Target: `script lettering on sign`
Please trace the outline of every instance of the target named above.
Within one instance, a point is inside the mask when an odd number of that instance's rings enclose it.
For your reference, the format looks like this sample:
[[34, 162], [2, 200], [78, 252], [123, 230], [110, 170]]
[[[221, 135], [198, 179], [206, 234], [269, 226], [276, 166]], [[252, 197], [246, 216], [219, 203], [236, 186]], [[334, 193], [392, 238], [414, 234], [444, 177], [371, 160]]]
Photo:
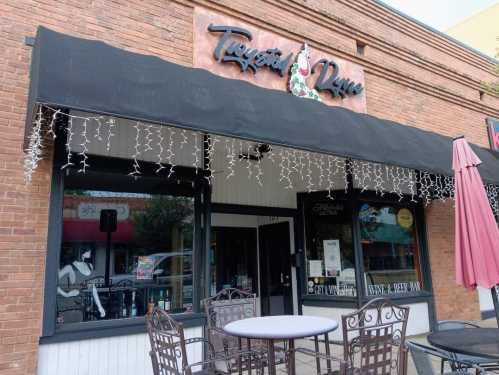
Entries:
[[[312, 73], [314, 73], [316, 68], [320, 65], [322, 65], [319, 77], [315, 84], [315, 89], [318, 91], [329, 91], [332, 96], [344, 98], [348, 95], [356, 95], [361, 93], [363, 89], [362, 83], [356, 83], [348, 78], [339, 78], [339, 66], [333, 61], [329, 61], [326, 59], [322, 59], [317, 61], [312, 68]], [[331, 70], [330, 67], [332, 68], [331, 76], [327, 77], [328, 72]]]
[[282, 59], [282, 51], [277, 48], [270, 48], [263, 51], [253, 48], [248, 47], [242, 42], [231, 39], [234, 34], [245, 37], [248, 41], [252, 41], [252, 35], [250, 31], [239, 27], [227, 26], [218, 26], [210, 24], [207, 29], [211, 32], [218, 32], [222, 33], [214, 52], [214, 55], [217, 61], [237, 63], [243, 73], [249, 69], [255, 74], [261, 68], [266, 67], [278, 73], [282, 78], [287, 72], [288, 66], [294, 54], [290, 53], [286, 58]]
[[[237, 64], [242, 72], [251, 71], [255, 74], [262, 68], [266, 68], [282, 77], [288, 74], [288, 89], [295, 96], [321, 101], [320, 92], [328, 92], [334, 98], [344, 99], [349, 96], [353, 96], [362, 93], [364, 88], [362, 83], [358, 83], [349, 78], [340, 76], [340, 64], [332, 60], [323, 58], [311, 65], [311, 50], [305, 42], [299, 52], [293, 60], [294, 53], [288, 53], [285, 58], [282, 51], [278, 48], [269, 48], [262, 50], [246, 46], [245, 41], [251, 42], [253, 38], [251, 31], [241, 27], [209, 24], [207, 31], [220, 34], [219, 38], [213, 53], [216, 60], [222, 63], [232, 63]], [[319, 71], [314, 85], [308, 83], [308, 79], [314, 74], [315, 70]]]

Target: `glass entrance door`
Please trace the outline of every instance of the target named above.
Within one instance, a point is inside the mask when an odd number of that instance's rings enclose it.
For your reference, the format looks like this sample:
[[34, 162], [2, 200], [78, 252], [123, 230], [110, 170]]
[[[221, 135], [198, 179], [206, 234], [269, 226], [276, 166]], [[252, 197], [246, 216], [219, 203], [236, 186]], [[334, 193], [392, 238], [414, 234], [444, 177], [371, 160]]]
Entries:
[[279, 223], [259, 226], [260, 269], [261, 287], [261, 297], [262, 315], [274, 315], [293, 314], [292, 293], [290, 243], [290, 229], [288, 221]]

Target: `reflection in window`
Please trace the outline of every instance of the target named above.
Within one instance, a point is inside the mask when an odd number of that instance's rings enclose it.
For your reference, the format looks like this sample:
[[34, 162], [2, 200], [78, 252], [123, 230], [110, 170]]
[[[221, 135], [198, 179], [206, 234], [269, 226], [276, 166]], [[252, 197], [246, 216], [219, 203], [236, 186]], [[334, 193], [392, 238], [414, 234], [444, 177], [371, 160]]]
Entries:
[[[192, 261], [193, 239], [193, 198], [185, 196], [162, 195], [76, 189], [65, 189], [63, 203], [63, 233], [57, 293], [57, 325], [95, 320], [128, 318], [145, 315], [148, 305], [152, 303], [172, 312], [183, 312], [192, 310]], [[110, 210], [115, 214], [116, 222], [106, 226], [101, 219], [101, 210]], [[109, 248], [109, 261], [105, 255]], [[106, 280], [106, 267], [109, 271]]]
[[216, 227], [212, 229], [211, 263], [212, 275], [211, 294], [214, 295], [219, 291], [225, 288], [235, 288], [247, 291], [253, 293], [257, 293], [257, 232], [255, 228], [227, 227]]
[[307, 294], [356, 297], [355, 260], [352, 234], [351, 217], [343, 202], [315, 202], [307, 210], [308, 221], [306, 230], [307, 248], [306, 256], [307, 260]]
[[414, 214], [411, 208], [385, 204], [372, 204], [364, 203], [360, 209], [359, 216], [361, 240], [363, 252], [366, 286], [368, 295], [378, 295], [416, 292], [421, 290], [420, 256], [416, 236]]

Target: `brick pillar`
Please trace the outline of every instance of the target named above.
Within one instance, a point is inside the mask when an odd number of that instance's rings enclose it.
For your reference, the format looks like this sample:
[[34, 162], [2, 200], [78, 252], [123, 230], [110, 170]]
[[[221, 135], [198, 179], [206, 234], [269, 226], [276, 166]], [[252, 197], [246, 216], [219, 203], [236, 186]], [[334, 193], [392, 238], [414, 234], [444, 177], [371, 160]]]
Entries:
[[469, 320], [476, 320], [480, 319], [480, 309], [477, 291], [469, 291], [462, 287], [457, 285], [455, 281], [454, 234], [454, 211], [453, 204], [450, 200], [444, 203], [435, 200], [426, 210], [426, 220], [428, 236], [428, 244], [436, 312], [438, 320], [454, 319]]

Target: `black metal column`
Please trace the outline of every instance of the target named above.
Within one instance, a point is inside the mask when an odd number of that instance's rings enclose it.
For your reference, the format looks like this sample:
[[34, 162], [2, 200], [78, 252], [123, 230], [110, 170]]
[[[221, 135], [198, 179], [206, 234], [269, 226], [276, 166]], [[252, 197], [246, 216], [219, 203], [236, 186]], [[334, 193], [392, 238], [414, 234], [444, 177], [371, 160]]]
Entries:
[[497, 292], [497, 287], [493, 287], [492, 289], [491, 287], [491, 293], [494, 307], [496, 319], [499, 328], [499, 302]]

